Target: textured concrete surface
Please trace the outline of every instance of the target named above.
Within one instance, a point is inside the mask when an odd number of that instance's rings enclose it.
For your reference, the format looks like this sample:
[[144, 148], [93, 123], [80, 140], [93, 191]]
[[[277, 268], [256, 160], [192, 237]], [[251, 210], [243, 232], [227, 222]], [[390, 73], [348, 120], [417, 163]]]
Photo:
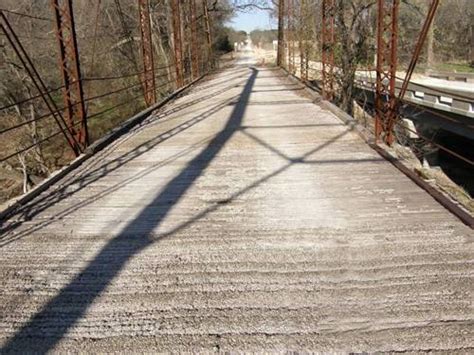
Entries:
[[298, 84], [290, 83], [277, 69], [250, 68], [243, 61], [199, 85], [102, 152], [5, 222], [0, 239], [0, 343], [3, 352], [44, 351], [272, 351], [448, 351], [468, 353], [474, 351], [473, 272], [473, 232], [370, 148], [334, 116], [311, 102]]

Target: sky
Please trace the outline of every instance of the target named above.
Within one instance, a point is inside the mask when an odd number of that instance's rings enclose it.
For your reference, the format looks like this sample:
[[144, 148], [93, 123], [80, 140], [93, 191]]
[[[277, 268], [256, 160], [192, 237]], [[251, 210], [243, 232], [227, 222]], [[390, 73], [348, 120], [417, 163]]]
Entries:
[[243, 30], [249, 33], [250, 32], [255, 29], [267, 29], [276, 28], [276, 23], [270, 19], [270, 13], [267, 11], [256, 10], [246, 13], [240, 12], [230, 21], [229, 25], [236, 30]]

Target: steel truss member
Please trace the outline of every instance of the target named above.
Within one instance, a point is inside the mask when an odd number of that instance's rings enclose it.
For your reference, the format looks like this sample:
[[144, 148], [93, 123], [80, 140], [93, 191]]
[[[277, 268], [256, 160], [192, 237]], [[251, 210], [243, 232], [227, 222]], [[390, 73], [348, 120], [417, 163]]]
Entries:
[[62, 91], [66, 114], [66, 118], [68, 129], [79, 146], [74, 149], [82, 152], [87, 146], [89, 142], [86, 113], [84, 102], [84, 98], [77, 43], [74, 20], [72, 0], [51, 0], [51, 5], [54, 11], [56, 27], [56, 35], [60, 54], [59, 63], [59, 68], [61, 72], [64, 87]]

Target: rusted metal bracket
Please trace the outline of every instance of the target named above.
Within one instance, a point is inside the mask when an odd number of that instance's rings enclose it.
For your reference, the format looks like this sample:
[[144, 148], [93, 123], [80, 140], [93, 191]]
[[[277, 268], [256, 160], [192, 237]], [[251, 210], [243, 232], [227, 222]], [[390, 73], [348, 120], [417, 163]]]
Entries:
[[180, 0], [171, 0], [172, 19], [173, 33], [173, 42], [175, 62], [176, 78], [176, 83], [178, 89], [184, 85], [184, 65], [183, 60], [182, 37], [182, 33], [180, 10]]
[[61, 131], [72, 150], [76, 156], [79, 156], [81, 152], [79, 143], [76, 141], [75, 136], [71, 134], [65, 121], [59, 109], [50, 94], [45, 84], [19, 39], [9, 22], [3, 11], [0, 10], [0, 27], [7, 38], [7, 39], [21, 62], [24, 68], [41, 97]]
[[334, 99], [334, 69], [335, 47], [335, 0], [323, 0], [322, 5], [322, 89], [323, 99], [331, 101]]
[[70, 133], [74, 136], [75, 140], [79, 145], [75, 150], [82, 151], [88, 146], [89, 142], [86, 113], [84, 99], [76, 34], [75, 29], [72, 0], [51, 0], [51, 4], [54, 14], [56, 26], [56, 34], [60, 57], [59, 58], [59, 68], [61, 72], [64, 88], [62, 90], [66, 113], [66, 119]]
[[151, 32], [151, 27], [149, 7], [149, 0], [138, 0], [139, 14], [142, 50], [143, 68], [143, 88], [145, 101], [148, 107], [152, 105], [156, 102], [156, 90], [153, 55], [153, 46]]

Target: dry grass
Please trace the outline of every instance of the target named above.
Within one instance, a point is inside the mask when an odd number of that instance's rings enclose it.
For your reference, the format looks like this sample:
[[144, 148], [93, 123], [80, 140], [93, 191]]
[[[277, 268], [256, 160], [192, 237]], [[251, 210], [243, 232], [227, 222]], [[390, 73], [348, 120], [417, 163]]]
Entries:
[[423, 166], [409, 148], [398, 145], [394, 145], [393, 151], [400, 160], [403, 163], [415, 172], [421, 178], [431, 183], [435, 187], [446, 194], [453, 200], [457, 202], [468, 211], [472, 214], [474, 214], [474, 201], [465, 190], [450, 179], [443, 171], [438, 168], [432, 168]]

